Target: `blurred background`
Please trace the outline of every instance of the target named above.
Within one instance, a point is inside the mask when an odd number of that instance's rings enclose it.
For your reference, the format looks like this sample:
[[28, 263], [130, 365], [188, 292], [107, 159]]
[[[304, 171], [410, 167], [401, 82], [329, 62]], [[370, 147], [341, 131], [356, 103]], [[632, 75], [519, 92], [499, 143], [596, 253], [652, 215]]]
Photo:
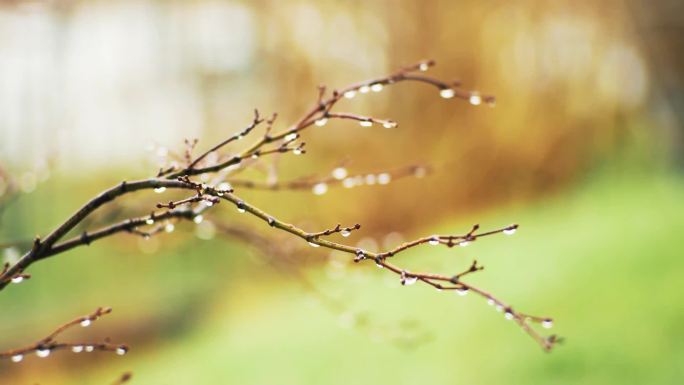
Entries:
[[[92, 196], [122, 180], [149, 177], [183, 149], [184, 138], [199, 138], [199, 152], [247, 125], [256, 106], [265, 114], [279, 112], [276, 130], [291, 124], [315, 103], [319, 83], [333, 88], [385, 74], [423, 59], [435, 59], [434, 77], [463, 80], [464, 88], [497, 95], [496, 108], [440, 98], [436, 89], [419, 84], [401, 84], [341, 102], [336, 109], [397, 120], [398, 128], [365, 127], [341, 120], [305, 131], [307, 155], [278, 158], [282, 180], [313, 174], [325, 176], [342, 163], [351, 173], [373, 173], [412, 164], [428, 164], [433, 171], [423, 178], [407, 178], [384, 185], [331, 188], [325, 193], [237, 191], [273, 215], [311, 231], [358, 222], [364, 227], [344, 241], [377, 250], [432, 233], [464, 233], [476, 222], [489, 229], [519, 222], [521, 229], [514, 237], [490, 237], [458, 250], [417, 248], [396, 261], [407, 268], [448, 274], [463, 270], [475, 257], [487, 268], [470, 279], [524, 312], [555, 317], [554, 331], [567, 340], [549, 355], [477, 296], [458, 297], [420, 285], [401, 287], [398, 277], [329, 251], [307, 247], [222, 204], [208, 212], [202, 224], [179, 223], [174, 232], [146, 240], [123, 234], [31, 266], [32, 280], [6, 288], [0, 295], [0, 350], [22, 346], [43, 337], [58, 324], [102, 306], [114, 307], [113, 314], [67, 337], [77, 340], [110, 338], [132, 345], [129, 355], [56, 353], [47, 359], [29, 357], [19, 364], [0, 361], [0, 384], [108, 384], [124, 371], [133, 371], [133, 384], [360, 384], [377, 383], [674, 384], [684, 379], [684, 319], [681, 234], [684, 230], [683, 133], [684, 5], [671, 1], [399, 1], [56, 1], [1, 1], [0, 6], [0, 250], [3, 261], [15, 262], [36, 234], [46, 234]], [[84, 228], [95, 228], [114, 219], [149, 213], [160, 195], [140, 193], [95, 216]], [[224, 225], [237, 225], [258, 237], [248, 244], [224, 232]], [[245, 175], [263, 181], [263, 173]]]

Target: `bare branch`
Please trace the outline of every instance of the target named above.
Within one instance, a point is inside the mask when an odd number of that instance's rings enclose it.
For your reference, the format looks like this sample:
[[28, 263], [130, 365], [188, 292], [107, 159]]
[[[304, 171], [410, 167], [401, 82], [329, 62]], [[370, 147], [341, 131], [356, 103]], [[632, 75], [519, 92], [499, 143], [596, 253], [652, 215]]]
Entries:
[[[464, 282], [462, 278], [483, 268], [475, 262], [464, 272], [448, 275], [407, 271], [387, 261], [400, 253], [423, 244], [452, 246], [464, 246], [482, 237], [500, 233], [513, 234], [518, 226], [512, 225], [495, 230], [478, 233], [479, 225], [474, 225], [469, 232], [459, 235], [434, 235], [417, 239], [383, 252], [372, 252], [349, 245], [331, 241], [326, 237], [338, 233], [345, 236], [361, 227], [357, 224], [348, 228], [338, 225], [334, 228], [318, 232], [309, 232], [274, 217], [235, 195], [233, 189], [222, 180], [233, 170], [255, 164], [261, 156], [291, 152], [296, 155], [305, 153], [304, 142], [298, 142], [302, 131], [313, 125], [322, 126], [330, 119], [356, 120], [363, 126], [381, 124], [389, 128], [396, 126], [394, 121], [350, 113], [331, 112], [333, 108], [340, 100], [352, 98], [359, 94], [382, 91], [385, 87], [404, 81], [423, 83], [437, 88], [441, 97], [448, 99], [455, 97], [466, 100], [472, 105], [493, 104], [495, 98], [459, 89], [460, 82], [445, 82], [416, 72], [426, 71], [434, 65], [434, 61], [423, 61], [384, 77], [353, 84], [340, 90], [334, 90], [326, 99], [326, 87], [320, 86], [316, 104], [291, 126], [279, 132], [271, 133], [276, 118], [275, 114], [268, 120], [264, 135], [236, 154], [205, 164], [209, 154], [217, 151], [230, 143], [247, 136], [263, 121], [257, 110], [252, 121], [245, 129], [212, 147], [191, 161], [191, 153], [197, 142], [186, 141], [187, 148], [183, 157], [188, 165], [184, 170], [174, 166], [159, 169], [157, 178], [122, 183], [103, 192], [88, 202], [43, 239], [36, 238], [30, 250], [14, 265], [5, 267], [0, 275], [0, 290], [12, 282], [30, 277], [22, 272], [34, 262], [120, 232], [126, 232], [146, 237], [165, 231], [170, 222], [162, 226], [161, 221], [191, 219], [199, 223], [202, 212], [222, 200], [232, 202], [240, 213], [248, 213], [264, 221], [270, 226], [280, 229], [304, 240], [312, 246], [337, 250], [353, 255], [356, 262], [369, 260], [385, 270], [399, 275], [401, 282], [406, 285], [419, 281], [440, 290], [456, 290], [460, 295], [472, 291], [503, 312], [506, 319], [513, 320], [547, 351], [559, 340], [556, 336], [544, 337], [531, 327], [531, 323], [540, 323], [546, 327], [552, 326], [550, 318], [533, 316], [514, 311], [512, 307], [485, 291]], [[121, 196], [137, 191], [153, 189], [159, 193], [168, 188], [194, 191], [194, 195], [180, 200], [157, 204], [157, 208], [169, 210], [126, 220], [59, 242], [63, 238], [97, 209]], [[288, 182], [263, 184], [249, 181], [231, 180], [232, 186], [275, 190], [311, 188], [315, 194], [325, 192], [328, 185], [341, 184], [346, 187], [364, 184], [386, 184], [392, 179], [413, 175], [420, 177], [428, 170], [423, 166], [413, 166], [399, 170], [348, 177], [346, 170], [336, 169], [330, 176], [323, 178], [306, 178]], [[11, 356], [35, 350], [39, 355], [75, 345], [55, 343], [54, 337], [73, 324], [69, 323], [64, 328], [24, 350], [10, 351]], [[218, 172], [214, 186], [190, 180], [194, 176]], [[90, 347], [102, 350], [123, 349], [106, 343]], [[154, 226], [149, 230], [143, 226]]]
[[47, 357], [54, 351], [70, 349], [74, 353], [101, 351], [115, 352], [118, 355], [125, 355], [129, 349], [125, 344], [111, 344], [107, 338], [104, 342], [61, 342], [56, 339], [67, 330], [78, 325], [83, 327], [87, 327], [104, 315], [111, 313], [112, 308], [98, 308], [92, 313], [88, 315], [76, 318], [59, 326], [53, 331], [45, 337], [34, 343], [24, 347], [0, 352], [0, 359], [8, 359], [17, 363], [22, 361], [28, 354], [35, 353], [38, 357], [43, 358]]

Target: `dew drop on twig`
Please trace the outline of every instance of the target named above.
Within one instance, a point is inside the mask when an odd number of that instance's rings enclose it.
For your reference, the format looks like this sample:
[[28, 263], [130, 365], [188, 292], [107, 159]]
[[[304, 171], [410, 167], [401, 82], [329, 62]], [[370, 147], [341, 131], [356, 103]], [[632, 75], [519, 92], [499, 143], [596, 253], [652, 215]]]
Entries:
[[382, 173], [378, 175], [377, 179], [379, 184], [384, 185], [388, 184], [391, 180], [391, 175], [388, 173]]
[[471, 104], [476, 106], [481, 104], [482, 100], [481, 96], [476, 92], [471, 92], [469, 99], [470, 104]]
[[340, 180], [344, 179], [348, 174], [347, 170], [343, 167], [337, 167], [332, 171], [332, 175], [335, 179]]
[[445, 89], [440, 90], [440, 95], [442, 98], [449, 99], [454, 97], [455, 96], [455, 92], [453, 89], [447, 88]]
[[312, 192], [316, 195], [322, 195], [326, 193], [328, 189], [328, 187], [326, 183], [321, 182], [316, 184], [312, 187]]
[[512, 227], [510, 227], [503, 230], [503, 233], [507, 235], [512, 235], [516, 233], [517, 229], [518, 228]]

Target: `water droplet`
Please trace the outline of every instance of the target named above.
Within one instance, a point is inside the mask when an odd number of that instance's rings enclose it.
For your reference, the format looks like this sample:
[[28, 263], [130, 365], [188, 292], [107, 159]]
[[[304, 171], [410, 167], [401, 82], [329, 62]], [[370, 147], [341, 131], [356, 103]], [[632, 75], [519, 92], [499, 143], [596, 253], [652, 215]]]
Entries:
[[358, 262], [362, 260], [366, 259], [366, 253], [361, 249], [357, 249], [355, 253], [355, 255], [354, 262]]
[[387, 121], [383, 123], [383, 127], [388, 129], [395, 128], [397, 127], [397, 123], [393, 121]]
[[542, 321], [542, 326], [547, 329], [549, 329], [553, 327], [553, 321], [550, 319], [546, 319]]
[[252, 160], [253, 159], [257, 159], [259, 158], [259, 154], [257, 153], [255, 153], [251, 155]]
[[326, 183], [321, 182], [316, 184], [312, 187], [312, 192], [316, 195], [322, 195], [326, 193], [328, 189], [328, 187]]
[[505, 314], [505, 319], [510, 320], [514, 319], [514, 314], [510, 311], [506, 311]]
[[405, 285], [412, 285], [416, 283], [418, 278], [414, 276], [405, 276], [403, 281], [402, 284]]
[[245, 213], [246, 209], [245, 203], [242, 201], [238, 201], [236, 205], [237, 209], [237, 211], [241, 213]]
[[359, 87], [359, 92], [363, 94], [368, 93], [370, 91], [370, 87], [366, 85]]
[[313, 247], [316, 248], [321, 246], [313, 242], [309, 241], [308, 244]]
[[212, 207], [214, 204], [214, 202], [210, 200], [206, 200], [205, 203], [207, 207]]
[[151, 225], [155, 223], [153, 222], [155, 222], [153, 218], [149, 217], [151, 218], [146, 219], [145, 223], [148, 225]]
[[517, 230], [517, 226], [515, 227], [512, 226], [505, 229], [504, 229], [503, 233], [507, 235], [514, 235]]
[[432, 236], [428, 242], [431, 245], [439, 245], [440, 243], [438, 236]]
[[12, 362], [13, 362], [17, 363], [22, 361], [24, 357], [23, 356], [22, 354], [16, 354], [11, 357]]
[[242, 140], [244, 137], [244, 135], [240, 134], [236, 136], [237, 141], [238, 140]]
[[465, 247], [469, 245], [471, 243], [468, 241], [462, 241], [461, 243], [460, 241], [458, 245], [462, 247]]
[[470, 104], [471, 104], [476, 106], [481, 104], [482, 100], [481, 96], [476, 92], [471, 92], [469, 99]]
[[15, 284], [18, 284], [24, 281], [24, 276], [19, 275], [11, 278], [11, 282]]
[[368, 174], [365, 179], [366, 184], [370, 185], [374, 185], [376, 182], [376, 176], [372, 174]]
[[71, 350], [75, 353], [79, 353], [83, 351], [83, 346], [79, 345], [75, 345], [77, 346], [73, 346]]
[[383, 85], [379, 83], [374, 83], [376, 84], [371, 85], [370, 89], [374, 92], [378, 92], [382, 91], [383, 87]]
[[51, 352], [50, 349], [40, 349], [36, 350], [36, 355], [41, 358], [44, 358], [49, 356]]
[[423, 167], [416, 167], [414, 171], [414, 173], [415, 177], [420, 178], [424, 177], [427, 173], [426, 169]]
[[495, 304], [495, 300], [491, 298], [490, 297], [487, 301], [487, 304], [490, 305], [490, 306]]
[[442, 98], [449, 99], [454, 97], [455, 96], [455, 92], [453, 89], [447, 88], [445, 89], [440, 90], [440, 95]]
[[116, 349], [116, 354], [122, 356], [126, 354], [128, 350], [126, 347], [121, 346]]
[[429, 69], [429, 65], [427, 63], [423, 62], [424, 63], [420, 63], [419, 68], [419, 70], [424, 72], [428, 70]]
[[81, 321], [80, 324], [83, 327], [87, 327], [93, 322], [89, 319], [85, 319]]
[[293, 154], [296, 155], [301, 155], [303, 153], [302, 149], [298, 147], [293, 150]]
[[93, 352], [95, 349], [95, 347], [91, 345], [87, 345], [85, 348], [85, 351], [88, 352]]
[[501, 304], [497, 304], [499, 305], [496, 305], [496, 310], [499, 312], [503, 311], [503, 306]]
[[342, 183], [345, 188], [351, 188], [355, 186], [355, 182], [353, 178], [345, 178]]
[[286, 142], [290, 142], [296, 140], [299, 136], [299, 134], [295, 133], [290, 133], [285, 136], [284, 139]]
[[332, 175], [335, 179], [340, 180], [344, 179], [348, 174], [347, 170], [343, 167], [337, 167], [332, 171]]
[[458, 288], [457, 290], [456, 288], [456, 293], [461, 296], [464, 296], [468, 294], [469, 290], [468, 288]]
[[158, 187], [154, 189], [154, 192], [157, 193], [164, 193], [162, 192], [166, 191], [166, 187], [160, 186], [162, 187]]
[[315, 126], [321, 127], [325, 125], [328, 121], [328, 119], [326, 118], [322, 118], [315, 120]]
[[201, 215], [197, 215], [193, 218], [193, 222], [197, 224], [201, 223], [203, 220], [203, 216]]
[[344, 229], [345, 230], [341, 230], [340, 233], [343, 237], [347, 237], [350, 236], [351, 232], [350, 230]]
[[353, 90], [349, 90], [344, 93], [344, 97], [348, 99], [352, 99], [356, 94], [357, 93]]
[[363, 127], [371, 127], [373, 124], [374, 123], [370, 120], [363, 120], [358, 123]]
[[382, 268], [384, 267], [381, 260], [377, 258], [375, 259], [375, 263], [378, 268]]
[[218, 190], [220, 190], [224, 192], [230, 191], [232, 188], [232, 186], [227, 182], [222, 182], [217, 186]]
[[391, 180], [391, 175], [388, 173], [382, 173], [378, 175], [377, 179], [379, 184], [384, 185], [388, 184]]
[[168, 233], [174, 232], [175, 228], [174, 224], [170, 223], [167, 223], [164, 228], [164, 230]]

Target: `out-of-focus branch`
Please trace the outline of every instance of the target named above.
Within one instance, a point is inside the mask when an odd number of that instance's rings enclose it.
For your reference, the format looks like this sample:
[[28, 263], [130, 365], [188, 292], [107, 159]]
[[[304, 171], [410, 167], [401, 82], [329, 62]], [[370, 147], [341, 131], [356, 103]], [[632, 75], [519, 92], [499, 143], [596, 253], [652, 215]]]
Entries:
[[338, 167], [332, 170], [331, 175], [324, 177], [318, 177], [314, 175], [300, 178], [291, 181], [271, 182], [261, 182], [244, 179], [228, 179], [228, 183], [233, 187], [261, 190], [281, 191], [282, 190], [310, 190], [315, 194], [321, 194], [326, 192], [329, 187], [342, 186], [346, 188], [367, 185], [384, 185], [393, 181], [409, 177], [423, 177], [430, 171], [430, 167], [421, 165], [412, 165], [406, 167], [385, 171], [349, 175], [347, 169], [343, 167]]

